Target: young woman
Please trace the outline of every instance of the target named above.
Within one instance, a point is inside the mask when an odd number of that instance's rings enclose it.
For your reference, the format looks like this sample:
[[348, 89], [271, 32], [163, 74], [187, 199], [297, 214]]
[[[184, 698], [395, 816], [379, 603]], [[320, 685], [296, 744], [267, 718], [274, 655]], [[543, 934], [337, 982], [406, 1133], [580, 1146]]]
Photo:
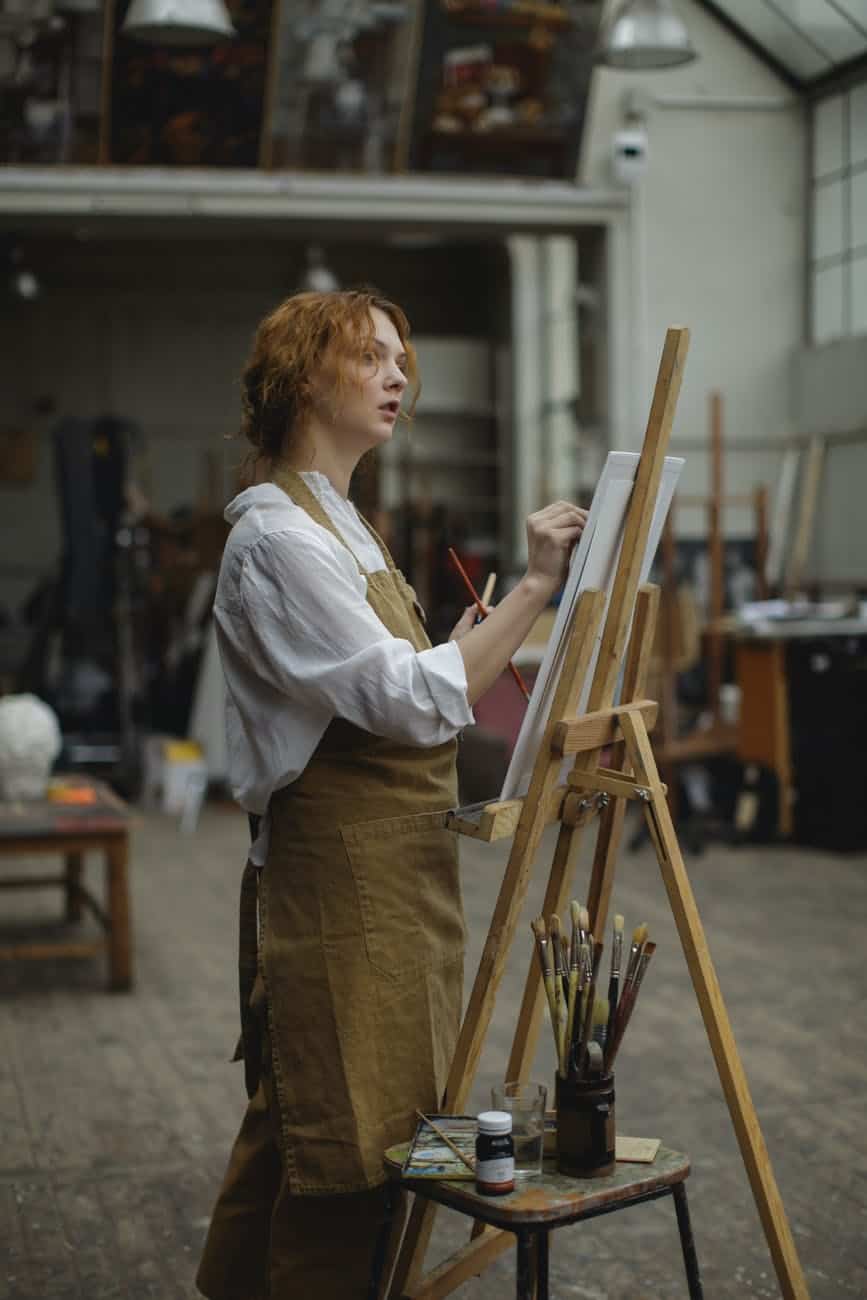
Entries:
[[418, 602], [384, 545], [347, 498], [351, 476], [361, 456], [390, 439], [416, 372], [407, 319], [398, 307], [369, 291], [291, 296], [260, 324], [243, 381], [243, 432], [269, 468], [270, 480], [241, 493], [226, 510], [232, 526], [221, 568], [214, 611], [228, 692], [227, 726], [233, 791], [243, 807], [260, 818], [241, 890], [242, 1051], [250, 1100], [214, 1212], [196, 1283], [208, 1300], [360, 1300], [364, 1295], [384, 1202], [382, 1152], [413, 1131], [415, 1109], [435, 1109], [441, 1100], [460, 1021], [464, 933], [455, 838], [445, 827], [447, 809], [456, 806], [455, 737], [473, 718], [471, 706], [496, 680], [565, 576], [569, 554], [584, 525], [585, 511], [561, 501], [528, 518], [529, 560], [525, 576], [480, 625], [468, 608], [446, 643], [431, 648]]

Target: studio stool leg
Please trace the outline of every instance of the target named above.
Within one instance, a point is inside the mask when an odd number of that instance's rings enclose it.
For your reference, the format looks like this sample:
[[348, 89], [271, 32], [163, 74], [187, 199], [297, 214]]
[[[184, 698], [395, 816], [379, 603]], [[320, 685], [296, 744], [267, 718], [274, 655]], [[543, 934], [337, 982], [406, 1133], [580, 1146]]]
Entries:
[[672, 1189], [688, 1285], [690, 1300], [703, 1300], [703, 1292], [694, 1240], [692, 1232], [685, 1187], [682, 1181], [675, 1184]]
[[537, 1233], [536, 1238], [537, 1262], [537, 1300], [548, 1300], [549, 1294], [549, 1232], [544, 1230]]
[[383, 1219], [376, 1239], [367, 1295], [367, 1300], [377, 1300], [383, 1281], [383, 1271], [386, 1260], [391, 1233], [394, 1226], [395, 1210], [400, 1198], [399, 1188], [390, 1181], [386, 1186]]
[[534, 1268], [532, 1235], [526, 1229], [518, 1229], [517, 1234], [517, 1266], [516, 1270], [517, 1280], [516, 1294], [517, 1300], [534, 1300], [535, 1269]]

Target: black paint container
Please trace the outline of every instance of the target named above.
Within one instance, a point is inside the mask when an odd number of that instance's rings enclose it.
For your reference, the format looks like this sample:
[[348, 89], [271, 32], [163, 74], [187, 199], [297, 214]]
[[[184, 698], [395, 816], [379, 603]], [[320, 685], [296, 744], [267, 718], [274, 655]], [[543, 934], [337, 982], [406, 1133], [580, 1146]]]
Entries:
[[557, 1167], [560, 1173], [581, 1178], [603, 1177], [611, 1174], [615, 1167], [615, 1095], [613, 1074], [594, 1076], [586, 1080], [574, 1081], [562, 1079], [558, 1074], [556, 1080], [557, 1138]]

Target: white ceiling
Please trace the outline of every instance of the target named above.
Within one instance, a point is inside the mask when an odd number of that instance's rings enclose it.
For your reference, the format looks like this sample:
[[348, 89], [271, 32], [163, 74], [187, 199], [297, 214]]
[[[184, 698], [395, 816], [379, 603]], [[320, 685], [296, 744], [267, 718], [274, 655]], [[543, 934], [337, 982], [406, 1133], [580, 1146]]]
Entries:
[[805, 87], [856, 59], [867, 55], [867, 0], [708, 0], [705, 6], [727, 19], [765, 53], [769, 60], [787, 72], [791, 78]]

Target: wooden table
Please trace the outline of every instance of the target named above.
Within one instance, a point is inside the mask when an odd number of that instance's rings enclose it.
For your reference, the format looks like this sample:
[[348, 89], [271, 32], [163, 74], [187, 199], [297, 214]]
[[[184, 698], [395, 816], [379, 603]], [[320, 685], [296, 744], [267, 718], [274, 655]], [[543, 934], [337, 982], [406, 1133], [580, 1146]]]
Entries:
[[[385, 1154], [385, 1166], [393, 1185], [467, 1215], [470, 1220], [514, 1233], [517, 1240], [517, 1300], [548, 1300], [548, 1242], [550, 1230], [670, 1195], [674, 1201], [690, 1300], [702, 1300], [703, 1292], [691, 1229], [684, 1182], [690, 1170], [688, 1156], [660, 1147], [652, 1164], [618, 1162], [612, 1175], [594, 1179], [577, 1179], [557, 1173], [554, 1159], [545, 1159], [542, 1176], [520, 1179], [514, 1192], [494, 1198], [477, 1193], [474, 1182], [431, 1179], [403, 1179], [401, 1170], [408, 1150], [408, 1143], [390, 1148]], [[382, 1280], [380, 1274], [386, 1253], [387, 1235], [379, 1241], [369, 1296], [376, 1296]]]
[[[64, 873], [59, 875], [0, 875], [0, 889], [62, 888], [65, 895], [65, 918], [70, 923], [80, 922], [85, 906], [96, 917], [105, 935], [95, 940], [62, 939], [42, 942], [0, 945], [0, 960], [88, 957], [105, 952], [108, 957], [110, 990], [128, 990], [132, 984], [129, 899], [127, 872], [130, 813], [128, 806], [99, 780], [57, 776], [53, 782], [77, 789], [88, 787], [95, 793], [91, 803], [61, 803], [48, 799], [0, 802], [0, 855], [13, 858], [26, 855], [64, 855]], [[105, 864], [105, 905], [101, 904], [82, 883], [84, 856], [89, 849], [103, 853]]]

